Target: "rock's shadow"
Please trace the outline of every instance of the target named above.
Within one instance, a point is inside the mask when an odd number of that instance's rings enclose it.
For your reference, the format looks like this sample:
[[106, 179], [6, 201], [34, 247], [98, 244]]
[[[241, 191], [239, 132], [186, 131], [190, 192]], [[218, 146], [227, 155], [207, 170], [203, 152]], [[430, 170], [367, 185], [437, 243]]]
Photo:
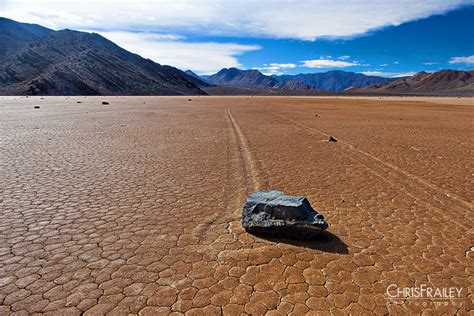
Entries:
[[324, 252], [344, 254], [349, 254], [347, 243], [346, 245], [339, 237], [328, 231], [323, 231], [317, 236], [313, 239], [307, 240], [300, 240], [283, 238], [279, 238], [260, 235], [254, 235], [258, 237], [272, 242], [289, 244], [291, 245], [310, 248], [311, 249], [319, 250]]

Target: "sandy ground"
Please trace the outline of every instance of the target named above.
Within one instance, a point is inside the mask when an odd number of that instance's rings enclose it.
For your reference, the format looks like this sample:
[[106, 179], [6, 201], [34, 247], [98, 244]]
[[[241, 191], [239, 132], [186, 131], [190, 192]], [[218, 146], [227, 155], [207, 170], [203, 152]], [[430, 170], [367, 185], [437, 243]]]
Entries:
[[[258, 315], [299, 315], [312, 312], [399, 314], [430, 312], [467, 314], [473, 307], [473, 193], [474, 99], [440, 98], [384, 98], [192, 97], [192, 102], [183, 97], [62, 97], [28, 98], [0, 97], [0, 314], [46, 313], [99, 315], [108, 312], [115, 314], [163, 315], [174, 312], [198, 315], [237, 315], [243, 313]], [[331, 227], [318, 240], [303, 242], [263, 239], [245, 233], [240, 225], [241, 209], [247, 195], [258, 189], [277, 189], [289, 194], [307, 196], [314, 207], [326, 217]], [[461, 298], [449, 300], [388, 300], [387, 287], [394, 284], [399, 288], [426, 285], [431, 288], [462, 287]], [[326, 142], [327, 134], [337, 137], [338, 143]], [[101, 106], [101, 100], [110, 101], [110, 106]]]

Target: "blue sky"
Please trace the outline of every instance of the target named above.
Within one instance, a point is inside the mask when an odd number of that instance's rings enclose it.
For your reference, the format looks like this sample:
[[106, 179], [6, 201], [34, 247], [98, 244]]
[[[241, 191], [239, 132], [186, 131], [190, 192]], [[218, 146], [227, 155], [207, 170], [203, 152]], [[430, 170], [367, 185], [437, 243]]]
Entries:
[[[284, 64], [289, 63], [296, 64], [297, 68], [285, 68], [285, 72], [291, 74], [340, 69], [357, 72], [405, 73], [423, 71], [436, 71], [442, 69], [474, 69], [474, 6], [468, 6], [446, 13], [419, 20], [385, 28], [347, 39], [322, 39], [312, 42], [296, 40], [278, 40], [246, 39], [240, 42], [248, 44], [260, 44], [264, 49], [247, 53], [240, 58], [241, 63], [249, 68], [257, 68], [267, 61]], [[341, 56], [346, 61], [355, 61], [357, 65], [341, 68], [312, 68], [300, 67], [302, 60], [327, 59], [340, 60]], [[468, 57], [473, 56], [470, 61], [463, 59], [457, 61], [453, 57]]]
[[258, 69], [267, 74], [323, 72], [336, 69], [386, 76], [402, 76], [423, 70], [432, 71], [443, 69], [474, 69], [474, 0], [431, 0], [417, 1], [407, 0], [389, 1], [355, 0], [338, 1], [330, 0], [175, 0], [105, 0], [99, 1], [87, 0], [70, 2], [61, 0], [0, 0], [0, 15], [23, 22], [37, 23], [57, 30], [67, 28], [99, 33], [127, 49], [162, 64], [167, 64], [205, 74], [213, 73], [224, 67], [236, 67], [244, 69]]

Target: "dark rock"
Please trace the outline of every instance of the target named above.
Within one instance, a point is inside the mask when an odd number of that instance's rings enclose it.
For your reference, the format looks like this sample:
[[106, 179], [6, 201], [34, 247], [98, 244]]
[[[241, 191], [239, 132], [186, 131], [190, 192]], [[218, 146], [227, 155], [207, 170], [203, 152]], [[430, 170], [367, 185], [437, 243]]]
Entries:
[[254, 193], [249, 196], [242, 212], [242, 225], [247, 232], [275, 237], [279, 237], [295, 239], [312, 239], [329, 226], [324, 219], [323, 215], [316, 212], [311, 206], [308, 200], [302, 196], [289, 196], [279, 191], [271, 190], [262, 190]]
[[102, 105], [109, 105], [109, 102], [103, 101], [102, 100]]
[[335, 137], [331, 136], [329, 136], [329, 140], [327, 141], [332, 142], [337, 142], [337, 139]]
[[40, 106], [34, 106], [34, 109], [40, 109]]
[[81, 101], [77, 101], [78, 104], [83, 103]]
[[192, 99], [188, 99], [188, 101], [192, 101]]

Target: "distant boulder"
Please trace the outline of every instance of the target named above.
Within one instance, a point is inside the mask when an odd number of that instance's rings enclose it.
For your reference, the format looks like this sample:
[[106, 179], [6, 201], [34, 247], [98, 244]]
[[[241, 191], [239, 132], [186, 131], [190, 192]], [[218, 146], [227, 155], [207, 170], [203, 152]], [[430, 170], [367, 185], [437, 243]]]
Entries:
[[300, 196], [289, 196], [279, 191], [273, 190], [262, 190], [254, 193], [249, 196], [246, 203], [243, 208], [242, 219], [242, 225], [247, 232], [259, 235], [265, 235], [273, 237], [280, 237], [294, 239], [312, 239], [328, 227], [328, 225], [322, 214], [317, 213], [311, 206], [306, 197]]

